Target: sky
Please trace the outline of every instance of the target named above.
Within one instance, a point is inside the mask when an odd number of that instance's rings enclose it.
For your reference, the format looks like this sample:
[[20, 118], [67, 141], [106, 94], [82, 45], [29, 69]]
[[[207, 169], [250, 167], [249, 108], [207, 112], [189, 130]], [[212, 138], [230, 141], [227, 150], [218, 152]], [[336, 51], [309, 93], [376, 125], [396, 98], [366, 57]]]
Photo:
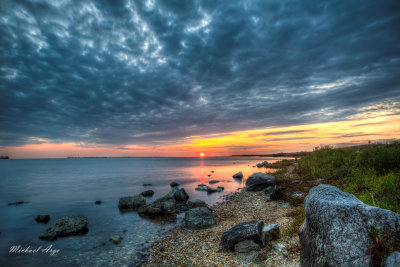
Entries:
[[83, 156], [197, 156], [202, 151], [208, 156], [267, 153], [309, 150], [318, 145], [329, 144], [340, 146], [363, 143], [373, 140], [391, 140], [400, 138], [400, 1], [351, 0], [319, 1], [314, 0], [194, 1], [169, 0], [73, 1], [13, 1], [3, 0], [0, 9], [0, 154], [18, 158]]

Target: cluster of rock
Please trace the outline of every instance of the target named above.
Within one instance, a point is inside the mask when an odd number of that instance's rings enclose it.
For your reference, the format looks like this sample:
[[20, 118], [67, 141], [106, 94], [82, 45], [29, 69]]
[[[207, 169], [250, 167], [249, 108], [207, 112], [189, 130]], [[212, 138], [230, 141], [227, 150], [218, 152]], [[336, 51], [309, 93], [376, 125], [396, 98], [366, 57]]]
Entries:
[[258, 168], [267, 167], [268, 163], [267, 161], [263, 161], [263, 162], [256, 164], [256, 165]]
[[194, 189], [200, 191], [205, 191], [209, 193], [220, 192], [224, 190], [224, 187], [217, 186], [219, 187], [215, 188], [212, 188], [204, 184], [199, 184], [197, 188]]
[[262, 251], [262, 247], [266, 246], [270, 241], [279, 237], [279, 227], [275, 224], [265, 226], [263, 221], [259, 220], [257, 221], [243, 222], [235, 226], [223, 233], [218, 250], [220, 252], [234, 252], [236, 257], [242, 262], [247, 263], [260, 263], [265, 260], [265, 255]]
[[[305, 219], [300, 229], [299, 233], [301, 245], [301, 266], [371, 266], [371, 258], [367, 253], [367, 249], [372, 244], [370, 235], [372, 228], [385, 233], [390, 233], [388, 242], [392, 243], [394, 247], [400, 247], [400, 215], [388, 210], [382, 209], [364, 204], [353, 195], [344, 192], [333, 186], [322, 184], [311, 189], [305, 200]], [[400, 253], [391, 253], [383, 263], [383, 266], [398, 266]]]
[[151, 216], [151, 217], [156, 216], [161, 216], [175, 214], [183, 210], [186, 210], [187, 208], [185, 204], [189, 198], [189, 197], [184, 188], [179, 189], [177, 186], [174, 186], [168, 194], [163, 197], [158, 199], [147, 205], [145, 203], [138, 208], [138, 212], [140, 215]]

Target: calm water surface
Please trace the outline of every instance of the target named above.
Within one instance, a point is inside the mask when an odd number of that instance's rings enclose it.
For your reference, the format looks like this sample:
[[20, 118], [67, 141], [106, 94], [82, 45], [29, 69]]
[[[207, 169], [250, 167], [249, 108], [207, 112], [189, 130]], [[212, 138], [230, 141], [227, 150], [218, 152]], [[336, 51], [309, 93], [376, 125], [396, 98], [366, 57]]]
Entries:
[[[147, 204], [171, 191], [170, 182], [175, 181], [186, 190], [191, 199], [200, 199], [211, 205], [222, 200], [222, 196], [235, 191], [243, 186], [243, 182], [252, 173], [266, 170], [253, 167], [256, 163], [266, 160], [273, 162], [278, 159], [246, 157], [219, 157], [215, 158], [95, 158], [57, 159], [0, 160], [0, 266], [133, 266], [141, 259], [140, 252], [145, 250], [164, 233], [182, 221], [183, 214], [179, 215], [177, 221], [153, 221], [141, 217], [135, 212], [121, 213], [118, 208], [118, 201], [120, 197], [135, 195], [149, 189], [155, 190], [154, 196], [146, 198]], [[39, 240], [38, 236], [48, 228], [55, 219], [62, 216], [79, 214], [87, 216], [89, 220], [89, 232], [86, 236], [60, 238], [52, 242]], [[10, 247], [14, 245], [36, 249], [40, 247], [45, 248], [51, 245], [53, 250], [59, 248], [60, 252], [53, 256], [43, 252], [32, 254], [17, 254], [9, 253]], [[207, 184], [213, 179], [222, 181], [210, 187], [225, 186], [224, 192], [209, 194], [194, 189], [201, 183]], [[51, 217], [49, 224], [39, 224], [33, 219], [39, 213], [48, 213]], [[123, 237], [122, 243], [118, 245], [111, 244], [107, 239], [116, 233]], [[241, 170], [244, 175], [243, 181], [233, 180], [232, 175]], [[31, 202], [26, 204], [8, 207], [8, 203], [22, 200]], [[102, 200], [102, 205], [94, 205], [95, 200]], [[107, 245], [92, 248], [104, 241]], [[144, 187], [142, 183], [150, 183], [153, 185]]]

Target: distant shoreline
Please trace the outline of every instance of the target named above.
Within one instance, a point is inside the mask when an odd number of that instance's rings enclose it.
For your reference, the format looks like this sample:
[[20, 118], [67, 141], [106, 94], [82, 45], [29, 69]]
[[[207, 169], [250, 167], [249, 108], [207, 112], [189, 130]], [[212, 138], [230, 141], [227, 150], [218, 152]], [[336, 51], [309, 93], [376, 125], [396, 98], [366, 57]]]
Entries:
[[303, 151], [301, 152], [295, 152], [283, 153], [265, 154], [257, 154], [239, 155], [232, 155], [232, 157], [301, 157], [306, 155], [312, 152], [307, 152]]

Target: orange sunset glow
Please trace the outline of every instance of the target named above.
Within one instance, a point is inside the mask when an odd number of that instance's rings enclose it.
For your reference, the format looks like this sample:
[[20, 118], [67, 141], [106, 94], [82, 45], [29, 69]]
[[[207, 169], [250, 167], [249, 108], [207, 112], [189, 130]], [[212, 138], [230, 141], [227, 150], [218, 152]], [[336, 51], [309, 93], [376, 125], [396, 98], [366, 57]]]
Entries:
[[202, 136], [190, 136], [183, 141], [174, 145], [161, 145], [157, 146], [133, 145], [109, 146], [79, 143], [66, 143], [56, 144], [44, 139], [34, 139], [41, 144], [28, 144], [20, 146], [4, 147], [0, 149], [0, 154], [7, 154], [14, 158], [38, 158], [69, 157], [104, 156], [113, 157], [148, 156], [171, 156], [175, 157], [200, 155], [200, 157], [205, 157], [204, 150], [208, 152], [208, 156], [228, 156], [236, 154], [261, 154], [281, 152], [310, 151], [316, 146], [323, 144], [342, 146], [348, 146], [366, 143], [371, 140], [382, 141], [395, 139], [400, 136], [400, 115], [393, 115], [355, 120], [301, 125], [273, 128], [256, 129], [244, 131], [221, 133]]

